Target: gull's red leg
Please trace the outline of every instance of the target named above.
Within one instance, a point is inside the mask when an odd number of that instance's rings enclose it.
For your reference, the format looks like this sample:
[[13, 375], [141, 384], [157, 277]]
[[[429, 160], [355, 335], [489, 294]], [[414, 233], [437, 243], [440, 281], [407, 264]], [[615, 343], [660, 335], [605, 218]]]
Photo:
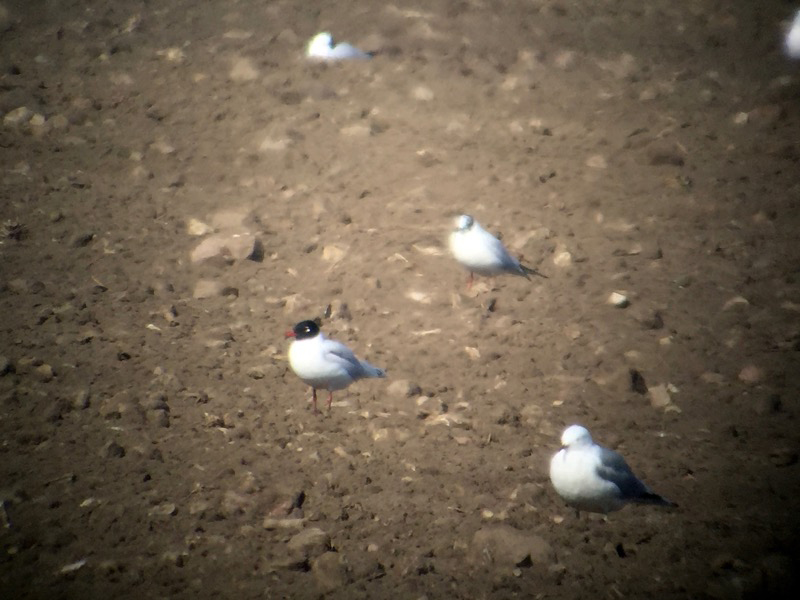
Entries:
[[333, 396], [332, 391], [329, 391], [328, 399], [327, 404], [328, 411], [330, 411], [332, 403]]
[[313, 413], [315, 414], [319, 414], [319, 411], [317, 407], [317, 398], [316, 389], [312, 387], [312, 399]]

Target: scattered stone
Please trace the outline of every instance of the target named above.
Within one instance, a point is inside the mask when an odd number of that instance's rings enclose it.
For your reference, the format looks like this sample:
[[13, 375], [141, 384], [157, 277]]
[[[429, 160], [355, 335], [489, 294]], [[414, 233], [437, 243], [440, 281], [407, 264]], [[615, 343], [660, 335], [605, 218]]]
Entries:
[[169, 411], [165, 410], [156, 410], [151, 412], [151, 416], [150, 414], [151, 421], [159, 427], [166, 428], [170, 427], [170, 416]]
[[473, 347], [465, 346], [464, 350], [469, 357], [473, 360], [478, 360], [481, 355], [480, 351], [477, 347]]
[[701, 380], [706, 383], [721, 385], [726, 381], [725, 377], [721, 373], [706, 371], [701, 376]]
[[409, 398], [421, 395], [421, 388], [416, 384], [404, 379], [399, 380], [395, 380], [388, 386], [387, 391], [389, 395], [398, 398]]
[[52, 116], [49, 122], [51, 126], [55, 129], [66, 129], [69, 125], [69, 120], [65, 115], [61, 114], [57, 114]]
[[86, 232], [75, 235], [70, 242], [70, 246], [74, 248], [79, 248], [87, 246], [95, 238], [95, 234], [90, 232]]
[[231, 230], [231, 233], [243, 233], [250, 234], [246, 229], [249, 222], [253, 222], [253, 212], [245, 207], [237, 209], [228, 209], [219, 211], [213, 214], [210, 220], [212, 226], [219, 230]]
[[277, 152], [286, 150], [289, 147], [291, 140], [287, 138], [273, 139], [275, 138], [267, 137], [262, 140], [259, 146], [259, 151], [264, 152]]
[[347, 303], [337, 299], [327, 306], [326, 313], [326, 318], [333, 318], [348, 321], [352, 320], [352, 314]]
[[232, 490], [229, 490], [224, 493], [220, 506], [220, 514], [226, 518], [230, 518], [251, 513], [255, 504], [253, 498], [238, 493]]
[[749, 301], [745, 298], [741, 296], [737, 296], [732, 298], [725, 302], [722, 309], [723, 311], [730, 310], [736, 308], [742, 307], [746, 307], [750, 305]]
[[734, 125], [746, 125], [749, 121], [749, 114], [746, 112], [739, 112], [734, 115], [733, 120]]
[[320, 529], [312, 527], [299, 532], [288, 541], [287, 548], [290, 554], [294, 558], [301, 561], [307, 561], [315, 559], [330, 550], [330, 538], [327, 533]]
[[191, 501], [188, 506], [188, 510], [189, 514], [193, 516], [198, 515], [202, 517], [210, 511], [211, 507], [211, 503], [207, 500], [202, 498], [198, 498]]
[[235, 82], [247, 82], [255, 80], [259, 77], [259, 72], [251, 59], [247, 58], [239, 58], [234, 60], [229, 74], [230, 79]]
[[311, 570], [315, 579], [321, 588], [326, 591], [331, 591], [340, 588], [349, 583], [347, 567], [340, 553], [336, 552], [325, 552], [311, 562]]
[[340, 131], [341, 134], [348, 137], [367, 137], [371, 135], [372, 131], [370, 126], [366, 124], [359, 123], [341, 128]]
[[769, 457], [771, 463], [777, 467], [786, 467], [794, 465], [798, 462], [798, 454], [797, 449], [785, 447], [780, 447], [771, 451]]
[[743, 382], [749, 384], [756, 384], [764, 378], [764, 373], [762, 369], [754, 365], [750, 364], [742, 368], [738, 375], [738, 379]]
[[168, 62], [179, 64], [183, 63], [186, 58], [184, 51], [178, 47], [169, 47], [169, 48], [158, 50], [156, 51], [156, 55], [164, 59]]
[[664, 409], [673, 403], [669, 392], [665, 384], [660, 384], [649, 388], [649, 391], [651, 406], [658, 409]]
[[230, 262], [238, 260], [251, 260], [257, 262], [262, 262], [264, 255], [263, 245], [258, 237], [247, 231], [243, 231], [236, 233], [225, 232], [209, 236], [200, 242], [191, 253], [190, 260], [195, 264], [215, 258], [222, 258]]
[[12, 362], [5, 356], [0, 356], [0, 376], [3, 376], [14, 371], [14, 366]]
[[71, 403], [65, 399], [58, 398], [54, 400], [44, 412], [44, 419], [48, 422], [55, 422], [61, 420], [64, 414], [68, 413], [71, 409]]
[[144, 408], [151, 410], [169, 410], [166, 393], [160, 392], [155, 392], [148, 395], [144, 403]]
[[658, 242], [654, 241], [649, 241], [644, 244], [642, 252], [642, 257], [652, 260], [659, 260], [663, 258], [663, 252]]
[[188, 556], [188, 552], [184, 551], [179, 551], [172, 550], [162, 553], [161, 558], [162, 562], [175, 567], [182, 568], [185, 564]]
[[419, 86], [415, 87], [412, 91], [412, 97], [419, 101], [429, 101], [433, 100], [435, 95], [433, 91], [429, 88], [425, 86]]
[[207, 224], [195, 218], [190, 218], [187, 224], [187, 232], [189, 235], [198, 237], [206, 235], [213, 232], [213, 228]]
[[16, 126], [29, 120], [33, 114], [31, 110], [24, 106], [21, 106], [6, 113], [3, 119], [4, 125]]
[[683, 166], [685, 162], [684, 155], [680, 148], [676, 145], [662, 144], [657, 144], [648, 149], [648, 154], [649, 164], [653, 166]]
[[103, 458], [121, 458], [125, 456], [126, 452], [125, 448], [114, 441], [109, 441], [111, 442], [106, 443], [101, 450], [100, 455]]
[[322, 255], [322, 259], [327, 262], [336, 263], [340, 261], [347, 254], [347, 249], [343, 247], [335, 245], [329, 245], [324, 247], [323, 248]]
[[615, 256], [637, 256], [641, 254], [643, 250], [643, 246], [637, 242], [632, 244], [629, 248], [619, 248], [614, 250], [612, 254]]
[[406, 297], [416, 302], [423, 304], [431, 304], [431, 296], [424, 292], [413, 290], [411, 290], [406, 293]]
[[31, 281], [20, 278], [7, 281], [7, 286], [10, 291], [16, 294], [37, 294], [44, 290], [44, 284], [38, 280]]
[[504, 568], [511, 569], [515, 567], [529, 567], [535, 565], [548, 565], [553, 562], [554, 554], [550, 545], [541, 537], [537, 535], [524, 533], [508, 525], [494, 525], [481, 528], [474, 534], [470, 549], [470, 555], [474, 563], [488, 565], [497, 565]]
[[514, 502], [524, 505], [536, 506], [540, 506], [547, 494], [545, 487], [540, 484], [532, 483], [524, 483], [517, 486], [510, 495], [509, 499]]
[[51, 365], [45, 363], [36, 367], [35, 371], [40, 380], [44, 382], [50, 382], [54, 378], [55, 374]]
[[278, 518], [270, 516], [266, 516], [263, 522], [263, 527], [268, 530], [278, 530], [299, 529], [305, 526], [306, 519], [294, 517], [284, 517]]
[[159, 139], [152, 143], [150, 147], [158, 152], [163, 155], [169, 155], [174, 154], [176, 150], [174, 146], [164, 139]]
[[629, 306], [630, 302], [626, 295], [621, 292], [614, 291], [609, 295], [607, 302], [610, 304], [618, 308], [625, 308]]
[[771, 395], [763, 396], [758, 399], [754, 405], [755, 412], [760, 415], [772, 414], [776, 414], [782, 411], [783, 407], [781, 396], [778, 394], [769, 394]]
[[193, 296], [196, 299], [204, 299], [214, 297], [221, 296], [225, 286], [220, 282], [216, 280], [201, 279], [196, 284], [194, 289]]
[[148, 515], [153, 516], [165, 517], [168, 516], [173, 516], [177, 514], [177, 507], [174, 503], [166, 502], [154, 506], [148, 511]]
[[606, 169], [608, 166], [607, 160], [601, 155], [593, 155], [586, 160], [586, 166], [597, 169]]
[[639, 310], [633, 309], [633, 317], [640, 325], [645, 330], [661, 330], [664, 326], [664, 322], [661, 313], [657, 310], [653, 311], [645, 308], [640, 308]]
[[631, 390], [637, 393], [642, 395], [647, 394], [648, 390], [645, 380], [643, 376], [638, 370], [634, 369], [630, 369]]
[[576, 64], [578, 56], [576, 52], [571, 50], [563, 50], [556, 53], [554, 59], [554, 63], [557, 68], [564, 70], [569, 70]]
[[18, 221], [14, 220], [5, 220], [0, 227], [0, 237], [17, 241], [19, 241], [26, 237], [28, 232], [26, 226]]
[[255, 380], [260, 380], [265, 378], [266, 374], [263, 368], [259, 366], [252, 366], [246, 371], [247, 376]]
[[87, 561], [86, 559], [82, 559], [75, 562], [66, 565], [62, 567], [58, 570], [58, 574], [66, 575], [71, 574], [79, 570], [86, 565]]
[[553, 259], [553, 263], [558, 267], [562, 267], [562, 268], [571, 266], [573, 262], [573, 257], [571, 253], [567, 251], [563, 251], [556, 254]]

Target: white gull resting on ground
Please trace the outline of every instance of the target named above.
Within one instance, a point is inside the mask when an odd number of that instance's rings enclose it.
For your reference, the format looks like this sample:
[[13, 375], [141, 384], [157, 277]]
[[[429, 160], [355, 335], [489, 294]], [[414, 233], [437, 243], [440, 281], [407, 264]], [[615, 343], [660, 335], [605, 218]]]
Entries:
[[449, 236], [449, 246], [453, 255], [460, 264], [471, 273], [466, 286], [470, 288], [475, 274], [490, 276], [506, 273], [517, 275], [530, 279], [529, 274], [533, 274], [547, 278], [536, 270], [520, 264], [518, 260], [510, 255], [500, 240], [484, 229], [470, 215], [461, 215], [455, 219], [455, 228]]
[[331, 61], [346, 60], [362, 60], [371, 58], [371, 54], [363, 51], [355, 47], [348, 43], [339, 43], [334, 45], [332, 35], [327, 32], [322, 32], [313, 37], [308, 44], [306, 50], [306, 56], [311, 59]]
[[784, 40], [784, 49], [788, 57], [795, 59], [800, 59], [800, 9], [796, 13], [790, 26], [786, 33]]
[[673, 507], [677, 505], [656, 494], [646, 485], [636, 477], [620, 453], [602, 447], [594, 443], [588, 430], [580, 425], [572, 425], [563, 432], [561, 439], [562, 449], [553, 456], [550, 465], [550, 479], [555, 489], [565, 502], [579, 511], [606, 513], [618, 510], [628, 503], [652, 504]]
[[294, 339], [290, 346], [288, 356], [291, 369], [304, 383], [312, 387], [312, 401], [314, 413], [318, 413], [316, 393], [317, 389], [325, 389], [329, 391], [327, 406], [330, 411], [333, 391], [344, 389], [358, 379], [380, 377], [385, 377], [385, 371], [358, 359], [350, 349], [342, 343], [326, 338], [314, 321], [307, 320], [299, 323], [285, 335]]

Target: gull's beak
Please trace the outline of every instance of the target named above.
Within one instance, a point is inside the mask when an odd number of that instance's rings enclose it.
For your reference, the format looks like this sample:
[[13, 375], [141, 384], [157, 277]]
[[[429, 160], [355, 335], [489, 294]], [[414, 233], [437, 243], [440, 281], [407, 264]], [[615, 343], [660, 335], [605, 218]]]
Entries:
[[291, 338], [295, 338], [296, 336], [296, 335], [293, 330], [292, 332], [291, 330], [285, 333], [285, 337], [286, 339]]

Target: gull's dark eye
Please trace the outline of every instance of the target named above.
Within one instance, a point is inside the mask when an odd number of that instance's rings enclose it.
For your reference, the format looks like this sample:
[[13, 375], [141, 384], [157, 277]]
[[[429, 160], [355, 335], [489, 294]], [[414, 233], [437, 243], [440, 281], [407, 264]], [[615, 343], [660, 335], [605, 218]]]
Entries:
[[297, 339], [306, 339], [315, 337], [319, 332], [319, 327], [312, 321], [306, 320], [295, 325], [293, 329], [295, 335]]

